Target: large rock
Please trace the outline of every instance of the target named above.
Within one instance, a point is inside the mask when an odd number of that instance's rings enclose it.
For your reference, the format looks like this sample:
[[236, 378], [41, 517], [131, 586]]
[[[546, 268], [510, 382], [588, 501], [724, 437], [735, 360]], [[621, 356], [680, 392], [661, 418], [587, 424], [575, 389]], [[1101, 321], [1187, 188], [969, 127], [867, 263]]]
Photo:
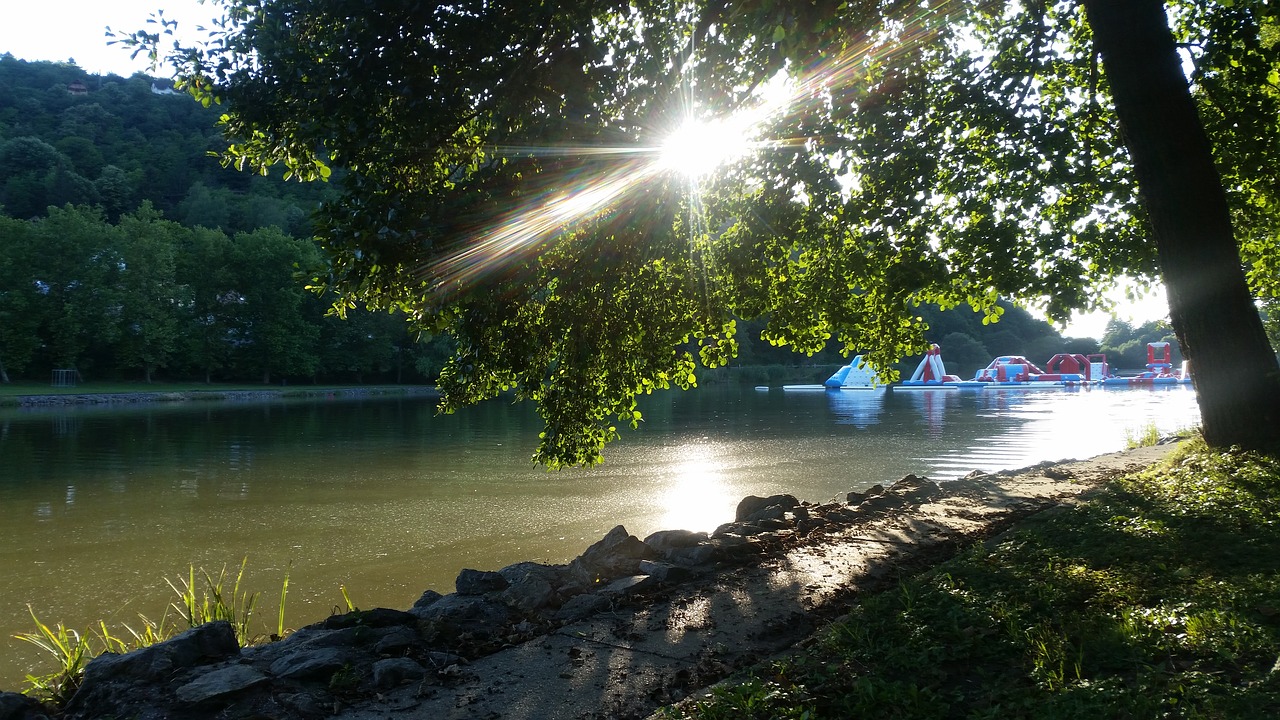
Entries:
[[465, 636], [481, 641], [498, 636], [509, 624], [510, 612], [506, 606], [487, 597], [450, 594], [423, 608], [413, 608], [412, 613], [422, 621], [422, 628], [425, 638], [429, 641], [454, 642]]
[[527, 614], [555, 604], [558, 598], [557, 587], [561, 585], [560, 573], [555, 568], [535, 563], [521, 563], [499, 571], [509, 580], [508, 587], [501, 592], [500, 598], [503, 603], [519, 612]]
[[456, 578], [455, 584], [456, 592], [460, 595], [482, 595], [489, 592], [503, 591], [508, 585], [508, 581], [498, 572], [463, 569]]
[[629, 533], [620, 525], [614, 528], [601, 539], [592, 545], [581, 555], [570, 563], [570, 569], [576, 580], [589, 587], [614, 579], [638, 574], [639, 563], [643, 560], [658, 559], [659, 552]]
[[372, 667], [373, 684], [379, 689], [388, 689], [407, 681], [414, 681], [423, 679], [426, 674], [425, 667], [408, 657], [383, 659], [375, 662]]
[[350, 661], [351, 653], [341, 648], [310, 648], [302, 647], [298, 652], [280, 657], [269, 668], [272, 675], [293, 679], [318, 678], [326, 681], [334, 673]]
[[28, 696], [16, 693], [0, 691], [0, 720], [47, 720], [47, 716], [42, 705]]
[[165, 681], [181, 670], [199, 665], [217, 662], [237, 655], [241, 652], [232, 627], [227, 621], [216, 621], [190, 629], [166, 641], [124, 654], [105, 653], [92, 660], [86, 667], [81, 686], [67, 704], [68, 715], [103, 707], [119, 707], [126, 701], [139, 699], [139, 686]]
[[248, 665], [232, 665], [200, 675], [194, 680], [178, 688], [175, 694], [178, 700], [190, 704], [199, 704], [235, 695], [267, 682], [269, 678], [261, 672]]
[[741, 501], [737, 507], [735, 515], [735, 521], [745, 521], [767, 517], [779, 520], [786, 511], [799, 506], [800, 502], [795, 496], [788, 494], [780, 494], [768, 497], [748, 496]]

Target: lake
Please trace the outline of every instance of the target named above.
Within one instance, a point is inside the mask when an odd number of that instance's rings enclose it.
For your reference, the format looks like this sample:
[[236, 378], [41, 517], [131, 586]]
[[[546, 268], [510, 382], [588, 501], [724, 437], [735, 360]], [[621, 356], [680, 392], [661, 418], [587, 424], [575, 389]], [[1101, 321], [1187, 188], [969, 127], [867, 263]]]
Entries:
[[0, 689], [17, 690], [32, 667], [49, 668], [37, 649], [10, 637], [34, 629], [27, 605], [46, 623], [62, 622], [81, 631], [101, 618], [120, 636], [139, 613], [158, 621], [174, 595], [165, 580], [185, 577], [189, 567], [233, 572], [248, 558], [247, 586], [261, 593], [258, 612], [264, 634], [274, 629], [281, 581], [289, 573], [287, 625], [300, 628], [344, 606], [342, 586], [356, 606], [408, 608], [426, 588], [449, 593], [459, 569], [494, 570], [519, 561], [567, 562], [619, 523], [640, 537], [661, 529], [710, 530], [731, 519], [741, 497], [786, 492], [817, 503], [914, 473], [939, 480], [1053, 460], [1087, 457], [1121, 449], [1152, 423], [1163, 433], [1199, 424], [1191, 388], [1041, 389], [867, 393], [710, 387], [644, 398], [644, 424], [607, 448], [603, 466], [546, 473], [528, 462], [541, 426], [531, 407], [497, 400], [448, 416], [436, 416], [432, 398], [322, 399], [246, 403], [202, 402], [0, 410]]

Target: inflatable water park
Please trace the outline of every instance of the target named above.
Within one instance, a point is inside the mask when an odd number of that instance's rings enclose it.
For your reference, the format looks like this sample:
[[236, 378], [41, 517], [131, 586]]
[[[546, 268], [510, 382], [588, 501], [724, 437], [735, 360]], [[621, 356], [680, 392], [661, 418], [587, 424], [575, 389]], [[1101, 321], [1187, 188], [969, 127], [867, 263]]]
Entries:
[[[967, 381], [948, 373], [937, 344], [932, 344], [909, 379], [890, 385], [882, 383], [875, 369], [859, 354], [820, 385], [784, 385], [783, 390], [930, 391], [1001, 389], [1071, 388], [1095, 385], [1114, 388], [1188, 384], [1191, 380], [1186, 361], [1178, 370], [1173, 369], [1171, 344], [1167, 342], [1148, 342], [1146, 370], [1131, 376], [1119, 376], [1112, 373], [1104, 354], [1059, 353], [1050, 358], [1042, 368], [1023, 356], [1012, 355], [998, 356]], [[759, 390], [768, 390], [767, 386], [759, 386]]]
[[1145, 371], [1135, 376], [1127, 377], [1106, 377], [1101, 381], [1104, 386], [1117, 387], [1186, 384], [1191, 382], [1187, 361], [1183, 362], [1181, 368], [1175, 372], [1173, 368], [1171, 354], [1171, 344], [1167, 342], [1153, 342], [1147, 344], [1148, 360]]
[[[881, 382], [876, 371], [864, 360], [862, 355], [855, 355], [849, 363], [839, 369], [821, 385], [783, 385], [784, 390], [841, 390], [882, 391], [889, 387]], [[756, 389], [768, 389], [762, 387]]]

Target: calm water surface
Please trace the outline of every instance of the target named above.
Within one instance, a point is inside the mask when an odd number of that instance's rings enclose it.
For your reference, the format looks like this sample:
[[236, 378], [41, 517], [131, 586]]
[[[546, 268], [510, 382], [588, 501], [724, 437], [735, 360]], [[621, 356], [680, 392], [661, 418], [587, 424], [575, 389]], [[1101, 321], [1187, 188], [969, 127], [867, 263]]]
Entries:
[[17, 690], [25, 673], [46, 666], [35, 649], [10, 637], [33, 628], [27, 605], [45, 622], [84, 628], [102, 618], [117, 630], [141, 613], [156, 621], [174, 596], [164, 580], [184, 575], [191, 564], [213, 571], [249, 560], [249, 586], [261, 592], [262, 633], [273, 629], [281, 580], [289, 570], [288, 625], [295, 627], [321, 619], [342, 602], [341, 585], [358, 607], [408, 607], [426, 588], [448, 593], [461, 568], [496, 569], [523, 560], [565, 563], [618, 523], [640, 537], [664, 528], [710, 530], [729, 519], [742, 496], [788, 492], [808, 501], [823, 501], [913, 472], [937, 479], [1119, 450], [1152, 422], [1164, 433], [1199, 423], [1194, 397], [1188, 388], [873, 393], [708, 388], [656, 395], [642, 405], [646, 422], [607, 449], [604, 466], [548, 473], [528, 463], [540, 426], [531, 408], [494, 401], [452, 416], [436, 416], [431, 398], [163, 405], [0, 411], [0, 688]]

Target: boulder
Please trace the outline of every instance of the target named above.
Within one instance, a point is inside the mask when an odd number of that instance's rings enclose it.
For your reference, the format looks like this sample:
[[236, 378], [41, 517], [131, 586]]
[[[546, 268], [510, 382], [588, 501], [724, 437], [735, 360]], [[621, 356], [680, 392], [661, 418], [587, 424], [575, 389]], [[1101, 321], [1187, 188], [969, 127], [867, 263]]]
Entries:
[[251, 666], [238, 664], [225, 667], [198, 675], [195, 679], [178, 688], [175, 694], [179, 701], [190, 704], [198, 704], [240, 693], [269, 681], [269, 677]]
[[395, 626], [408, 626], [416, 623], [417, 617], [409, 612], [387, 608], [376, 608], [369, 610], [357, 610], [341, 615], [334, 615], [318, 624], [325, 629], [366, 628], [385, 628]]
[[298, 652], [282, 656], [270, 665], [269, 672], [276, 676], [293, 679], [316, 678], [325, 680], [350, 661], [351, 654], [339, 648], [299, 648]]
[[375, 662], [372, 668], [373, 684], [379, 689], [388, 689], [408, 681], [422, 680], [426, 675], [426, 669], [413, 659], [405, 657], [383, 659]]
[[849, 492], [846, 497], [848, 505], [857, 505], [869, 498], [883, 494], [885, 490], [881, 484], [877, 484], [864, 491], [860, 492], [854, 491]]
[[426, 590], [414, 604], [412, 608], [424, 608], [444, 597], [441, 593], [433, 590]]
[[32, 698], [18, 693], [0, 691], [0, 720], [47, 720], [48, 716], [41, 704]]
[[748, 496], [738, 503], [735, 515], [735, 520], [746, 520], [761, 511], [769, 508], [778, 507], [785, 511], [797, 507], [801, 503], [791, 494], [780, 494], [768, 497]]
[[91, 710], [101, 707], [121, 707], [125, 702], [138, 699], [140, 686], [165, 681], [181, 670], [204, 664], [214, 663], [237, 655], [241, 652], [232, 627], [227, 621], [216, 621], [192, 628], [166, 641], [124, 654], [104, 653], [87, 664], [80, 687], [66, 705], [67, 714], [73, 715], [83, 710]]
[[643, 542], [661, 553], [665, 554], [671, 550], [691, 548], [706, 543], [709, 538], [708, 533], [683, 530], [667, 530], [655, 532], [645, 538]]
[[581, 555], [570, 563], [570, 571], [576, 581], [587, 587], [593, 586], [599, 582], [637, 574], [639, 561], [649, 559], [657, 559], [658, 552], [635, 536], [629, 534], [622, 525], [614, 528], [601, 539], [592, 545]]
[[463, 569], [456, 578], [455, 585], [456, 590], [459, 595], [482, 595], [489, 592], [495, 592], [505, 590], [509, 583], [500, 573], [491, 571], [482, 571], [470, 569]]

